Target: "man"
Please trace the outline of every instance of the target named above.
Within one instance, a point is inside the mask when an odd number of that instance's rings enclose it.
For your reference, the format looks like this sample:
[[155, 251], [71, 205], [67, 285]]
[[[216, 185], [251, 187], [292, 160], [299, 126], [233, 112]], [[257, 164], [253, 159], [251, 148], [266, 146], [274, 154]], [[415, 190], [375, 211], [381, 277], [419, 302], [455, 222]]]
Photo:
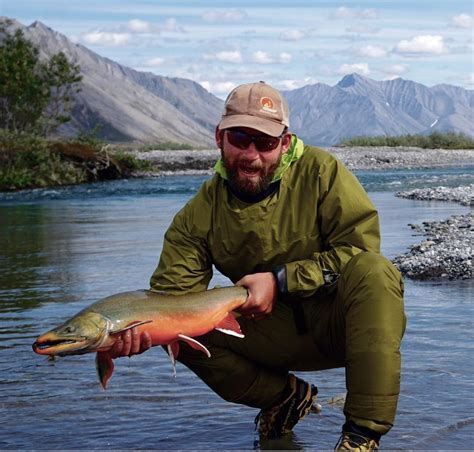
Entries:
[[[381, 255], [378, 214], [357, 179], [334, 157], [320, 149], [303, 145], [302, 141], [288, 131], [289, 117], [287, 104], [278, 91], [263, 82], [240, 85], [230, 93], [226, 101], [224, 113], [215, 133], [216, 142], [221, 151], [215, 174], [175, 217], [166, 234], [159, 264], [151, 279], [151, 288], [176, 294], [207, 290], [214, 266], [234, 283], [247, 289], [249, 298], [241, 308], [239, 322], [246, 339], [240, 339], [214, 331], [198, 339], [211, 351], [211, 359], [183, 344], [179, 359], [225, 400], [261, 409], [256, 420], [262, 437], [277, 437], [287, 433], [313, 408], [318, 390], [289, 371], [315, 371], [345, 366], [347, 393], [344, 411], [346, 419], [337, 448], [341, 450], [373, 450], [378, 448], [380, 437], [389, 431], [394, 421], [399, 391], [400, 369], [400, 344], [405, 325], [402, 282], [398, 271]], [[136, 331], [125, 336], [114, 348], [114, 356], [130, 355], [146, 350], [151, 344], [148, 336], [139, 337]]]

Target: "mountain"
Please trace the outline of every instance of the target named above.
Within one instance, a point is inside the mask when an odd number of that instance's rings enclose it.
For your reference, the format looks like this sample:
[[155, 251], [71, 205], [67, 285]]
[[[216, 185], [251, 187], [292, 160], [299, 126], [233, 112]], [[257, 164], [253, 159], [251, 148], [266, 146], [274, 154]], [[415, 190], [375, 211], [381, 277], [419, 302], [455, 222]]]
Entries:
[[101, 56], [81, 45], [72, 42], [63, 35], [37, 21], [26, 27], [14, 20], [11, 29], [21, 28], [27, 38], [39, 47], [41, 56], [47, 58], [60, 51], [64, 52], [68, 59], [79, 65], [83, 76], [81, 90], [77, 96], [72, 113], [72, 121], [59, 130], [60, 134], [72, 136], [79, 131], [92, 130], [97, 123], [102, 125], [99, 136], [104, 139], [116, 141], [161, 142], [169, 141], [209, 147], [214, 144], [214, 128], [219, 119], [223, 104], [222, 100], [209, 93], [199, 84], [187, 79], [165, 77], [133, 70]]
[[388, 81], [375, 81], [357, 74], [346, 75], [334, 88], [323, 84], [309, 85], [295, 90], [283, 92], [290, 106], [290, 123], [293, 129], [305, 142], [323, 145], [337, 144], [346, 138], [357, 136], [423, 134], [429, 134], [435, 131], [444, 132], [460, 132], [474, 137], [474, 95], [473, 91], [450, 85], [437, 85], [430, 88], [418, 83], [399, 78]]
[[[99, 137], [113, 141], [163, 142], [167, 141], [214, 147], [214, 130], [223, 109], [223, 101], [205, 90], [200, 84], [187, 79], [166, 77], [134, 70], [97, 54], [37, 21], [27, 27], [14, 20], [11, 28], [21, 28], [27, 38], [37, 45], [44, 59], [62, 50], [70, 60], [80, 65], [83, 81], [72, 114], [73, 120], [60, 129], [61, 134], [72, 136], [79, 131], [92, 130], [97, 123], [102, 125]], [[428, 134], [434, 131], [463, 133], [474, 136], [474, 92], [460, 87], [444, 84], [428, 87], [415, 82], [399, 78], [388, 81], [376, 81], [357, 74], [345, 75], [335, 86], [319, 83], [283, 92], [289, 104], [291, 129], [307, 143], [326, 146], [340, 143], [343, 139], [357, 136], [421, 134]]]

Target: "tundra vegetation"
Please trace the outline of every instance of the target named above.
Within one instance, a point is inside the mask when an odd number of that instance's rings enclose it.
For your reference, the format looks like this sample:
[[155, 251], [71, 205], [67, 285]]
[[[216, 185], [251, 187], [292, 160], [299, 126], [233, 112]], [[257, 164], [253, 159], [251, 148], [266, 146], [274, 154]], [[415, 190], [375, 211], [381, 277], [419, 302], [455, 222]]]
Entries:
[[393, 147], [399, 146], [408, 147], [415, 147], [427, 149], [474, 149], [474, 138], [460, 133], [448, 132], [444, 133], [438, 132], [434, 132], [429, 135], [414, 135], [392, 136], [366, 136], [350, 138], [342, 141], [341, 145], [351, 147], [361, 146], [374, 147], [382, 147], [386, 146]]

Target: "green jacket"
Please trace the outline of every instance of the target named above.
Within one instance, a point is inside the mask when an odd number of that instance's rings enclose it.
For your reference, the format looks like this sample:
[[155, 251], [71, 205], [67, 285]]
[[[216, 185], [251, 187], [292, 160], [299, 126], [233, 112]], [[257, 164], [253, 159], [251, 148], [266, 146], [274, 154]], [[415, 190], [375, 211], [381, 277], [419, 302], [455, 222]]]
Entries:
[[306, 146], [295, 136], [287, 157], [282, 161], [283, 169], [279, 172], [280, 186], [274, 193], [260, 202], [249, 204], [240, 200], [230, 193], [225, 180], [225, 172], [220, 165], [216, 165], [218, 173], [204, 183], [197, 194], [177, 213], [165, 235], [160, 262], [151, 279], [151, 289], [175, 293], [206, 290], [212, 275], [213, 265], [233, 282], [250, 273], [274, 271], [276, 267], [285, 270], [285, 289], [290, 296], [305, 297], [311, 296], [324, 284], [323, 270], [338, 273], [350, 258], [362, 250], [380, 252], [380, 239], [378, 214], [358, 180], [343, 164], [328, 153], [318, 148]]

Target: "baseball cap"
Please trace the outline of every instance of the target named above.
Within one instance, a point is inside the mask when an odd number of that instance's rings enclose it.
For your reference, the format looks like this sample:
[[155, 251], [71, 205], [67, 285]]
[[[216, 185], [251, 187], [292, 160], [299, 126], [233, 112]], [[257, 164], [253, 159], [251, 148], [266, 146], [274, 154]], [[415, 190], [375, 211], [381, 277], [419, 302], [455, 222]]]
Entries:
[[224, 129], [235, 127], [249, 127], [260, 131], [268, 135], [277, 137], [282, 133], [285, 127], [289, 127], [289, 111], [287, 103], [281, 94], [274, 88], [262, 81], [255, 83], [243, 84], [233, 89], [228, 96], [225, 102], [224, 111], [218, 127]]

